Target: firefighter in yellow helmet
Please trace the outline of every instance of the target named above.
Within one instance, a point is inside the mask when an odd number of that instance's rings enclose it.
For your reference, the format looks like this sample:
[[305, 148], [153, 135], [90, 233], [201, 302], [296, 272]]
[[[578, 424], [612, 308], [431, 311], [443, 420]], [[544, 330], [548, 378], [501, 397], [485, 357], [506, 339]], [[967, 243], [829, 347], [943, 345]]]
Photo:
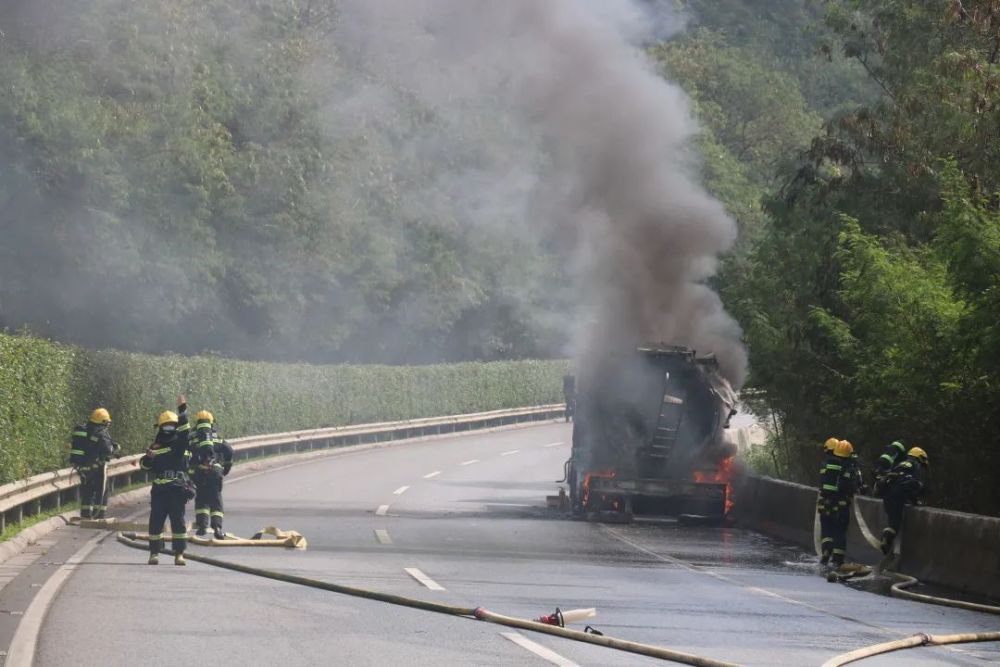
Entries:
[[149, 564], [158, 565], [158, 555], [164, 544], [163, 528], [169, 515], [172, 533], [172, 543], [175, 556], [175, 565], [186, 565], [183, 553], [186, 549], [187, 529], [184, 515], [186, 502], [194, 496], [193, 485], [187, 472], [189, 453], [189, 428], [186, 399], [182, 394], [178, 399], [177, 412], [165, 411], [158, 416], [156, 423], [157, 432], [154, 441], [140, 461], [140, 467], [153, 472], [151, 494], [151, 510], [149, 518]]
[[80, 479], [81, 518], [104, 518], [107, 504], [107, 462], [121, 450], [120, 446], [113, 442], [109, 432], [112, 417], [107, 409], [100, 407], [92, 411], [86, 424], [78, 425], [73, 429], [70, 450], [70, 463], [78, 472]]
[[881, 544], [882, 553], [889, 555], [892, 551], [894, 542], [903, 522], [905, 507], [911, 504], [919, 504], [928, 488], [929, 459], [927, 453], [921, 447], [913, 447], [907, 453], [906, 458], [892, 468], [884, 477], [884, 485], [883, 504], [888, 516], [888, 526], [883, 530]]
[[230, 445], [220, 437], [215, 427], [215, 419], [213, 414], [205, 409], [195, 414], [195, 427], [190, 436], [192, 453], [191, 470], [196, 487], [195, 508], [196, 535], [205, 536], [210, 523], [215, 539], [225, 539], [223, 528], [223, 502], [222, 498], [223, 478], [229, 473], [232, 466], [233, 451]]
[[846, 538], [850, 520], [850, 503], [858, 489], [858, 482], [860, 475], [853, 446], [848, 440], [839, 440], [828, 455], [821, 470], [819, 493], [817, 508], [821, 527], [821, 565], [831, 564], [837, 568], [843, 567], [846, 555]]

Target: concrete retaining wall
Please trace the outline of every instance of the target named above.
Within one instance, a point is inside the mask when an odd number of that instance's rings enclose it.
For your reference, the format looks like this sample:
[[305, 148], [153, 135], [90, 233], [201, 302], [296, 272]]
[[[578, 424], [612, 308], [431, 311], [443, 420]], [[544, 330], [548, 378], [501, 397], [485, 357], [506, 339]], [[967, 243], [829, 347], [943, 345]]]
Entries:
[[[898, 569], [925, 582], [943, 585], [959, 590], [1000, 599], [1000, 518], [921, 507], [908, 507], [905, 515], [900, 545], [901, 558]], [[749, 477], [737, 488], [734, 514], [738, 522], [753, 529], [800, 545], [809, 550], [815, 549], [813, 531], [817, 491], [811, 487], [764, 477]], [[878, 562], [882, 555], [864, 539], [856, 518], [853, 514], [848, 540], [848, 555], [851, 560], [871, 564]], [[876, 540], [887, 522], [880, 500], [861, 496], [858, 504], [861, 515]]]

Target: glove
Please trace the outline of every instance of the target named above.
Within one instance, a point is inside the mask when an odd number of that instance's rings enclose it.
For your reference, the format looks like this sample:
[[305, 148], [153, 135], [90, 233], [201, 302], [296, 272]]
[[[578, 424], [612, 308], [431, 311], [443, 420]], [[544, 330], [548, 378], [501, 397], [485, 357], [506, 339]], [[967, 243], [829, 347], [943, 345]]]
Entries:
[[224, 476], [228, 475], [232, 467], [232, 462], [228, 462], [223, 465], [223, 474]]

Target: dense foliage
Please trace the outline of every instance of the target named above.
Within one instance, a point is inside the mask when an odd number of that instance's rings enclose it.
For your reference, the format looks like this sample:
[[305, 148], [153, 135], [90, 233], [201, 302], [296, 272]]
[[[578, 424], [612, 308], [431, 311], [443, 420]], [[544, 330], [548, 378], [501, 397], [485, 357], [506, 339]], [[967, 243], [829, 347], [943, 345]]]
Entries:
[[731, 290], [751, 348], [753, 385], [765, 391], [761, 408], [776, 415], [780, 424], [773, 460], [781, 474], [809, 480], [816, 460], [816, 445], [831, 434], [852, 439], [869, 462], [892, 438], [925, 448], [931, 457], [936, 503], [979, 512], [1000, 513], [1000, 494], [991, 476], [1000, 464], [997, 420], [1000, 415], [1000, 348], [996, 326], [1000, 314], [1000, 219], [995, 154], [1000, 143], [1000, 69], [1000, 4], [993, 2], [946, 2], [836, 0], [825, 3], [827, 24], [832, 33], [821, 48], [861, 64], [880, 92], [873, 100], [832, 116], [781, 187], [767, 197], [768, 222], [752, 250], [745, 282]]
[[193, 409], [212, 409], [221, 432], [228, 437], [320, 427], [466, 413], [560, 402], [565, 361], [472, 362], [426, 366], [321, 366], [238, 361], [212, 357], [151, 356], [113, 351], [92, 351], [30, 337], [0, 335], [0, 484], [66, 465], [69, 430], [99, 404], [109, 408], [113, 417], [112, 435], [131, 454], [148, 447], [157, 413], [172, 408], [177, 393], [185, 391]]

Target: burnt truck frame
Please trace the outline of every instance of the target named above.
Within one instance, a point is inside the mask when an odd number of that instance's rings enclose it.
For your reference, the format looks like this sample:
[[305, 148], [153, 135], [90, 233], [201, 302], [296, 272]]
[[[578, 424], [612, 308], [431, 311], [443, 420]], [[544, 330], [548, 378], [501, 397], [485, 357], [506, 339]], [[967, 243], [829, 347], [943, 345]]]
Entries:
[[602, 520], [631, 520], [634, 513], [701, 517], [716, 520], [725, 519], [729, 487], [725, 482], [707, 481], [717, 478], [718, 463], [733, 454], [723, 435], [735, 410], [736, 394], [720, 372], [714, 355], [699, 356], [687, 347], [659, 344], [636, 347], [631, 353], [602, 361], [578, 386], [572, 452], [565, 469], [571, 511], [577, 516]]

